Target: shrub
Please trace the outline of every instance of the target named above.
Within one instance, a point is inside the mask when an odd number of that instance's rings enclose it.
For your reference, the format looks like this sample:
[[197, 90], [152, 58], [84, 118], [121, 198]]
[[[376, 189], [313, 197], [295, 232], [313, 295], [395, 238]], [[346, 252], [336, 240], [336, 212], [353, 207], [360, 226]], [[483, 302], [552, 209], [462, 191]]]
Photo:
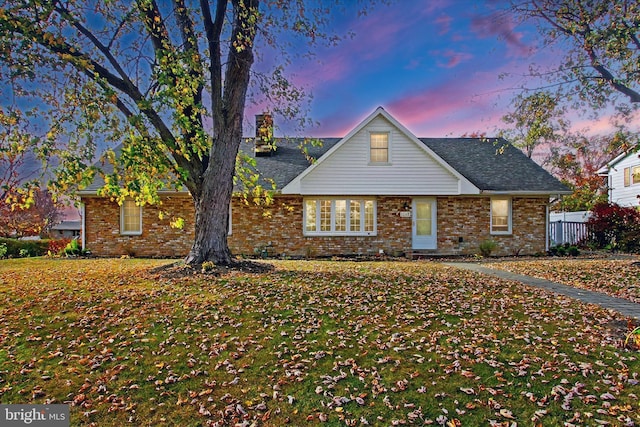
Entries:
[[78, 256], [85, 255], [86, 253], [80, 246], [77, 239], [73, 239], [65, 246], [64, 250], [64, 254], [67, 256]]
[[497, 247], [498, 246], [496, 242], [492, 240], [486, 240], [482, 242], [481, 242], [479, 246], [480, 254], [484, 257], [489, 257], [491, 254]]
[[67, 239], [63, 238], [64, 239], [51, 239], [48, 244], [47, 253], [50, 256], [62, 255], [66, 247], [71, 241], [71, 239]]
[[6, 247], [5, 257], [12, 257], [14, 258], [28, 256], [41, 256], [46, 254], [49, 241], [48, 239], [38, 240], [23, 240], [4, 238], [0, 238], [0, 245], [4, 244]]
[[7, 255], [7, 251], [8, 251], [6, 243], [0, 243], [0, 259], [5, 257]]
[[586, 224], [591, 232], [591, 242], [597, 249], [609, 248], [612, 250], [618, 250], [626, 252], [640, 252], [640, 242], [638, 239], [640, 236], [640, 211], [632, 207], [623, 207], [616, 204], [601, 203], [594, 206], [591, 217]]
[[566, 243], [560, 245], [554, 246], [549, 248], [549, 255], [554, 256], [579, 256], [580, 252], [577, 246], [571, 245]]
[[570, 246], [567, 250], [568, 255], [571, 256], [578, 256], [580, 253], [580, 251], [577, 246]]

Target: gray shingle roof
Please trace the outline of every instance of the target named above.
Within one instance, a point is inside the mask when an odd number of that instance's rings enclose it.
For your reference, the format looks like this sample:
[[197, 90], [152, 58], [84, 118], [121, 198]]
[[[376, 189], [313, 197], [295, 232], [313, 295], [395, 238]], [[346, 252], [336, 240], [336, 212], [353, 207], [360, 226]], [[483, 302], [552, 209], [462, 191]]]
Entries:
[[568, 188], [535, 162], [530, 159], [520, 150], [501, 138], [420, 138], [420, 140], [451, 166], [481, 190], [485, 191], [508, 192], [523, 192], [521, 191], [550, 193], [557, 192], [571, 192]]
[[[310, 166], [310, 162], [302, 152], [300, 146], [304, 140], [300, 138], [292, 138], [288, 139], [280, 139], [276, 141], [276, 151], [270, 156], [261, 156], [255, 157], [256, 161], [256, 169], [264, 176], [272, 179], [276, 182], [277, 189], [281, 189]], [[322, 146], [318, 147], [306, 144], [307, 151], [312, 158], [317, 159], [335, 145], [342, 138], [322, 138]], [[246, 138], [241, 145], [240, 150], [254, 157], [253, 153], [254, 151], [253, 139]]]
[[[538, 192], [546, 194], [567, 193], [571, 191], [540, 166], [530, 159], [521, 151], [502, 139], [490, 138], [418, 138], [425, 145], [482, 191], [509, 192]], [[256, 156], [256, 169], [264, 176], [274, 180], [278, 189], [281, 189], [311, 165], [299, 147], [302, 139], [279, 139], [277, 143], [277, 150], [270, 156]], [[338, 143], [342, 138], [323, 138], [321, 147], [307, 145], [310, 156], [317, 159]], [[91, 185], [80, 193], [93, 193], [104, 184], [99, 175]], [[253, 156], [253, 139], [247, 138], [242, 143], [240, 149], [245, 153]]]
[[[419, 140], [482, 191], [509, 192], [539, 192], [543, 193], [570, 192], [570, 190], [544, 169], [526, 156], [522, 151], [514, 147], [504, 139], [470, 138], [419, 138]], [[280, 141], [276, 153], [269, 157], [257, 157], [257, 168], [261, 173], [274, 179], [279, 189], [283, 187], [304, 171], [309, 165], [297, 146], [300, 140]], [[318, 158], [339, 142], [340, 138], [324, 138], [322, 147], [310, 147], [310, 154]], [[252, 148], [248, 146], [245, 150]]]

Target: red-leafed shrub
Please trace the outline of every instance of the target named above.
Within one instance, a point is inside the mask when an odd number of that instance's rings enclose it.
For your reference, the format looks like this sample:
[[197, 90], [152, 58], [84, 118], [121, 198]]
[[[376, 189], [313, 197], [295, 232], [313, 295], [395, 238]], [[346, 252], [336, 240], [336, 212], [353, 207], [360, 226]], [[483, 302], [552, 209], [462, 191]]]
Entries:
[[71, 239], [51, 239], [49, 242], [47, 252], [48, 253], [52, 256], [60, 255], [67, 245], [70, 243]]
[[616, 204], [604, 203], [600, 203], [595, 205], [592, 211], [592, 215], [587, 224], [591, 232], [591, 240], [594, 245], [599, 248], [605, 248], [627, 252], [640, 252], [640, 211], [633, 207], [623, 207]]

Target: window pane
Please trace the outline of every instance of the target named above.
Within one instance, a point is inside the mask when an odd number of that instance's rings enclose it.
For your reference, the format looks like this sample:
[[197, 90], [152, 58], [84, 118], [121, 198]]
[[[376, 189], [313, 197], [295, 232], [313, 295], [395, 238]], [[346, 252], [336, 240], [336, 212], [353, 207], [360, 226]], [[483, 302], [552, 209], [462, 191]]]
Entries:
[[630, 168], [624, 168], [623, 172], [624, 180], [624, 186], [626, 187], [630, 185]]
[[361, 231], [361, 201], [350, 201], [350, 231], [355, 232]]
[[335, 200], [335, 231], [346, 231], [346, 200]]
[[632, 184], [636, 184], [640, 183], [640, 166], [634, 166], [631, 170], [631, 180]]
[[430, 236], [432, 233], [432, 221], [431, 202], [416, 202], [416, 234], [420, 236]]
[[374, 202], [370, 200], [366, 200], [368, 201], [365, 201], [365, 230], [363, 231], [369, 232], [373, 232], [374, 230]]
[[122, 232], [127, 233], [141, 232], [141, 207], [137, 206], [134, 201], [130, 200], [125, 200], [122, 206]]
[[305, 212], [306, 218], [305, 229], [308, 231], [317, 231], [316, 214], [316, 200], [307, 200], [305, 203]]
[[388, 133], [371, 133], [370, 136], [370, 162], [388, 162]]
[[491, 202], [492, 231], [503, 232], [509, 232], [509, 200], [503, 199], [492, 199]]
[[320, 200], [320, 231], [331, 231], [331, 200]]

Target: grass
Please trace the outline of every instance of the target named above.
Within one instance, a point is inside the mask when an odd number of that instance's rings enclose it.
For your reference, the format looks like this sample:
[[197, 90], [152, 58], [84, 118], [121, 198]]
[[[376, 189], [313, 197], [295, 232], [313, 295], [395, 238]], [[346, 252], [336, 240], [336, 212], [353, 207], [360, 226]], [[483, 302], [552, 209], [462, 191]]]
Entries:
[[169, 277], [151, 270], [170, 261], [25, 259], [0, 261], [0, 403], [70, 403], [72, 425], [165, 425], [188, 426], [221, 425], [447, 425], [512, 425], [551, 425], [640, 424], [637, 390], [639, 363], [637, 351], [622, 348], [627, 320], [608, 311], [514, 283], [425, 262], [342, 262], [272, 261], [273, 271], [260, 273], [231, 272], [218, 276]]

